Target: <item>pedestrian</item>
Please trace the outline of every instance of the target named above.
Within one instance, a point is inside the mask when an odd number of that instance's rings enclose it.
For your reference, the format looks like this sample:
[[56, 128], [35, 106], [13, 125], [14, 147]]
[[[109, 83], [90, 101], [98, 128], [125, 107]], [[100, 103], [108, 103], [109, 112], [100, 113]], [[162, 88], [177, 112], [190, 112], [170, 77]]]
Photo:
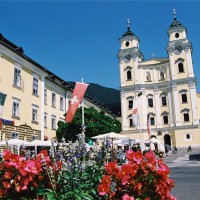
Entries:
[[123, 152], [121, 147], [119, 147], [119, 162], [122, 163], [123, 161]]

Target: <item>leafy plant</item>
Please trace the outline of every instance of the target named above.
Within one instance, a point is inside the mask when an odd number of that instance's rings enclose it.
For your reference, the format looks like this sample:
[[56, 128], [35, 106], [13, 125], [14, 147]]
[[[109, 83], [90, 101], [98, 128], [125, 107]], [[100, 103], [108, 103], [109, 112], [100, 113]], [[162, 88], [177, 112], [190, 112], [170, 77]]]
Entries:
[[[100, 112], [97, 111], [92, 107], [88, 108], [84, 108], [85, 123], [85, 135], [89, 138], [90, 138], [99, 134], [107, 133], [110, 132], [114, 132], [119, 133], [121, 130], [121, 125], [119, 121], [110, 117], [111, 116], [106, 115], [104, 111], [100, 111]], [[73, 141], [73, 142], [77, 140], [77, 136], [81, 133], [82, 129], [82, 116], [81, 112], [82, 112], [81, 108], [79, 108], [76, 113], [72, 122], [73, 123], [65, 123], [61, 121], [58, 122], [58, 128], [56, 132], [57, 137], [60, 142], [63, 137], [67, 141]]]
[[169, 168], [164, 164], [162, 160], [158, 160], [155, 155], [153, 151], [148, 152], [143, 156], [141, 151], [135, 152], [129, 149], [126, 154], [127, 160], [128, 158], [128, 163], [123, 165], [120, 169], [117, 166], [116, 161], [108, 163], [105, 168], [105, 172], [100, 184], [98, 188], [99, 195], [102, 196], [102, 199], [116, 200], [121, 199], [126, 200], [124, 199], [132, 200], [136, 199], [137, 200], [175, 200], [176, 198], [171, 195], [170, 191], [174, 186], [174, 182], [169, 177]]

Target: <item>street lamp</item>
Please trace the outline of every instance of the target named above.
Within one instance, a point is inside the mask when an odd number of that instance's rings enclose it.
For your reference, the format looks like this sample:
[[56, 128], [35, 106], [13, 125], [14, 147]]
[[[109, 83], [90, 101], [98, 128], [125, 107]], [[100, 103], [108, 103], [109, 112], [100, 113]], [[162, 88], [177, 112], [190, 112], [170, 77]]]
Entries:
[[1, 92], [0, 93], [0, 131], [1, 129], [2, 116], [2, 112], [5, 101], [7, 95]]

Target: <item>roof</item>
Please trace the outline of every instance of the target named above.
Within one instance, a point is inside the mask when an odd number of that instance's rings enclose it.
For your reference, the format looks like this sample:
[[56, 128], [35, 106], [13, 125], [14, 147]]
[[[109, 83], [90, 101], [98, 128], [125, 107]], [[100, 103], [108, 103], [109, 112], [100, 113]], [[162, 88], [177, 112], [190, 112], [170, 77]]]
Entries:
[[122, 36], [120, 39], [126, 37], [127, 36], [131, 36], [135, 38], [139, 41], [139, 39], [130, 29], [130, 27], [126, 28], [128, 29]]
[[167, 58], [150, 58], [152, 59], [145, 60], [139, 63], [139, 66], [146, 66], [149, 65], [147, 66], [152, 65], [157, 65], [168, 62], [170, 60]]
[[40, 69], [48, 74], [48, 75], [47, 79], [51, 79], [51, 81], [54, 81], [57, 85], [57, 81], [56, 83], [55, 80], [56, 78], [59, 82], [60, 80], [61, 85], [59, 85], [66, 88], [70, 88], [71, 87], [67, 82], [56, 75], [35, 61], [31, 59], [31, 58], [24, 54], [24, 52], [23, 48], [16, 45], [7, 39], [0, 33], [0, 44], [1, 44], [12, 51], [20, 56], [29, 62], [36, 66]]
[[175, 19], [172, 23], [171, 22], [170, 28], [175, 28], [184, 27], [181, 22], [180, 22]]
[[[31, 59], [31, 58], [24, 54], [24, 52], [23, 48], [16, 45], [7, 39], [0, 33], [0, 44], [1, 44], [12, 51], [20, 56], [40, 69], [47, 73], [49, 75], [45, 78], [64, 88], [69, 91], [73, 92], [74, 86], [72, 85], [68, 82], [62, 79], [35, 61]], [[109, 109], [104, 107], [100, 104], [98, 103], [92, 98], [87, 95], [86, 94], [84, 98], [101, 109], [107, 110], [106, 111], [107, 113], [113, 116], [113, 113]]]

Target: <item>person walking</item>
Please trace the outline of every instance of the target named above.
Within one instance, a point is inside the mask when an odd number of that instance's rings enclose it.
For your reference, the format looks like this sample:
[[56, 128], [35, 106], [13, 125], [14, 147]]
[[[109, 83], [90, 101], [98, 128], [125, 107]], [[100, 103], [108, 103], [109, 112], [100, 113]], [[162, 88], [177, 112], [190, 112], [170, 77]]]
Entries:
[[123, 161], [123, 152], [121, 147], [119, 147], [119, 160], [121, 164]]

